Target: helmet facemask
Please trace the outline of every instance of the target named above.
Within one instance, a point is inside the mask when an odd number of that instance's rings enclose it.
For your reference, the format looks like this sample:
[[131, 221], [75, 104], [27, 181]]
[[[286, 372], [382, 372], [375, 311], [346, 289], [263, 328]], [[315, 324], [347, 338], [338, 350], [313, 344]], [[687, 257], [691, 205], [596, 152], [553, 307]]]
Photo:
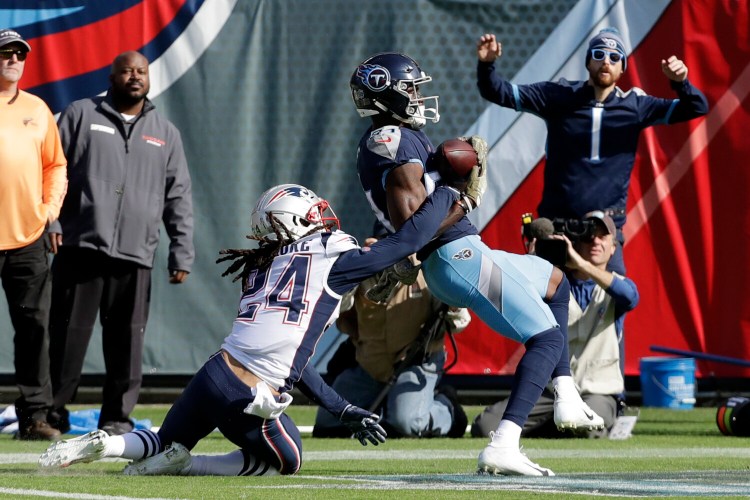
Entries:
[[297, 185], [287, 184], [272, 188], [264, 193], [256, 205], [251, 217], [251, 225], [254, 238], [263, 241], [274, 241], [278, 239], [277, 232], [281, 234], [282, 240], [291, 242], [318, 231], [323, 231], [340, 228], [340, 223], [327, 201], [320, 198], [307, 188]]
[[[386, 98], [380, 99], [376, 98], [372, 101], [378, 109], [415, 129], [420, 129], [425, 126], [428, 120], [436, 124], [439, 120], [438, 103], [438, 96], [422, 96], [419, 90], [419, 85], [430, 82], [432, 78], [428, 76], [414, 80], [401, 80], [391, 83], [390, 87], [393, 92]], [[431, 107], [427, 107], [426, 102], [434, 102]]]
[[359, 115], [363, 117], [384, 114], [406, 124], [415, 129], [423, 128], [429, 120], [436, 124], [439, 120], [438, 96], [422, 96], [420, 90], [421, 85], [431, 82], [433, 78], [422, 72], [414, 60], [402, 54], [392, 53], [383, 53], [370, 58], [358, 66], [351, 79], [352, 96]]

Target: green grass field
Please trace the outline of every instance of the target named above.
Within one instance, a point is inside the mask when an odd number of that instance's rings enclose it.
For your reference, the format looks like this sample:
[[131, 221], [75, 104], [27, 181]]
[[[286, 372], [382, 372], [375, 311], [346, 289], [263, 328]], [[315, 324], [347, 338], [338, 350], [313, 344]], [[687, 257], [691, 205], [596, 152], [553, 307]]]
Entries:
[[[750, 496], [750, 438], [725, 437], [720, 434], [714, 421], [715, 408], [699, 408], [684, 411], [643, 408], [632, 438], [624, 441], [573, 439], [544, 440], [523, 439], [524, 450], [531, 459], [555, 471], [557, 477], [539, 478], [479, 476], [475, 473], [477, 456], [488, 440], [464, 437], [460, 439], [390, 440], [384, 445], [363, 447], [353, 439], [316, 439], [303, 435], [303, 466], [299, 475], [280, 477], [129, 477], [120, 475], [126, 461], [110, 460], [51, 471], [38, 469], [36, 459], [47, 443], [17, 441], [6, 435], [0, 436], [0, 498], [68, 498], [88, 500], [110, 498], [198, 498], [327, 499], [366, 499], [581, 498], [604, 496], [611, 498], [694, 498], [723, 497], [745, 498]], [[215, 432], [197, 446], [195, 454], [224, 453], [235, 448]], [[162, 420], [168, 406], [138, 406], [132, 417], [139, 419], [148, 418], [157, 426]], [[300, 426], [313, 425], [315, 407], [293, 405], [288, 412]], [[470, 419], [480, 411], [481, 407], [466, 407]]]

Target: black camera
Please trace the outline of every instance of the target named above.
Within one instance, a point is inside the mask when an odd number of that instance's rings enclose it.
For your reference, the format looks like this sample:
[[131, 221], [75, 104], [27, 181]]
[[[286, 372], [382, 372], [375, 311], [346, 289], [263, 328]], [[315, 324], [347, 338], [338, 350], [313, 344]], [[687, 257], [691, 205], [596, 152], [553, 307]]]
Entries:
[[564, 240], [556, 239], [548, 239], [551, 234], [563, 234], [574, 243], [581, 240], [585, 241], [591, 239], [596, 230], [596, 222], [592, 220], [557, 218], [551, 220], [546, 218], [533, 219], [531, 213], [524, 213], [522, 217], [522, 235], [529, 241], [535, 238], [535, 254], [558, 267], [564, 267], [567, 260], [567, 244]]
[[556, 218], [552, 220], [555, 234], [565, 234], [574, 244], [578, 241], [588, 241], [592, 239], [596, 231], [596, 221], [589, 219], [576, 219]]

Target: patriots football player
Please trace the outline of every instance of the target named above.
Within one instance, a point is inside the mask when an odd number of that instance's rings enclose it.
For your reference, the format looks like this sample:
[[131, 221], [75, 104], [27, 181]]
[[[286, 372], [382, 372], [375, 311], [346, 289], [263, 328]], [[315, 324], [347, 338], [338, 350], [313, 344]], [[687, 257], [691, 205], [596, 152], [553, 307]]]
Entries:
[[[489, 445], [481, 452], [478, 462], [479, 471], [493, 474], [551, 476], [553, 472], [529, 460], [520, 450], [521, 430], [532, 408], [551, 377], [555, 391], [555, 422], [559, 428], [603, 428], [603, 420], [582, 401], [571, 375], [567, 346], [569, 285], [562, 271], [536, 256], [512, 254], [487, 247], [478, 236], [478, 232], [466, 216], [476, 205], [483, 193], [481, 188], [468, 191], [460, 207], [453, 210], [441, 228], [443, 232], [417, 253], [429, 288], [434, 295], [451, 306], [470, 308], [488, 325], [503, 336], [523, 343], [526, 349], [516, 371], [507, 409]], [[398, 53], [380, 53], [368, 58], [355, 69], [350, 81], [353, 100], [361, 117], [371, 117], [372, 123], [360, 140], [357, 161], [358, 174], [365, 193], [376, 216], [390, 230], [398, 230], [442, 180], [429, 161], [435, 148], [422, 130], [426, 123], [439, 121], [438, 96], [422, 96], [422, 87], [432, 80], [411, 57]], [[480, 137], [468, 138], [477, 151], [479, 163], [474, 169], [483, 178], [485, 169], [486, 144]]]
[[[134, 459], [123, 471], [128, 475], [263, 475], [296, 473], [301, 467], [301, 442], [298, 428], [284, 411], [293, 398], [287, 392], [296, 384], [304, 394], [339, 418], [364, 445], [384, 443], [386, 436], [377, 415], [348, 403], [328, 386], [309, 362], [323, 331], [337, 319], [342, 295], [361, 281], [421, 248], [434, 234], [460, 193], [449, 187], [437, 189], [400, 231], [367, 248], [360, 248], [354, 238], [339, 229], [339, 222], [326, 201], [304, 186], [287, 184], [270, 188], [259, 199], [252, 214], [252, 236], [260, 244], [254, 249], [224, 250], [219, 262], [232, 261], [223, 276], [236, 274], [235, 280], [241, 279], [243, 291], [231, 333], [224, 340], [219, 351], [204, 364], [169, 411], [159, 431], [138, 430], [119, 436], [109, 436], [102, 430], [52, 444], [38, 460], [41, 467], [59, 467], [111, 457]], [[192, 456], [189, 450], [216, 428], [240, 449], [223, 456]]]

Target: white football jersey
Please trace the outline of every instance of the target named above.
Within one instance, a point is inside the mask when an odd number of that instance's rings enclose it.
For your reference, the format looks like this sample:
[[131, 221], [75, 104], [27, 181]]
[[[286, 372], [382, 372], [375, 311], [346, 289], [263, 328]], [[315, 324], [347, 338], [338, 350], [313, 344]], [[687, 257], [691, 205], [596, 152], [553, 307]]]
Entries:
[[327, 285], [331, 268], [342, 253], [359, 248], [354, 238], [340, 230], [332, 233], [318, 233], [299, 240], [282, 248], [269, 267], [261, 271], [256, 270], [249, 276], [248, 285], [240, 300], [238, 315], [234, 322], [232, 332], [224, 340], [222, 347], [247, 368], [274, 388], [282, 392], [289, 390], [299, 379], [301, 373], [314, 353], [317, 344], [323, 333], [338, 317], [341, 295], [334, 292]]

